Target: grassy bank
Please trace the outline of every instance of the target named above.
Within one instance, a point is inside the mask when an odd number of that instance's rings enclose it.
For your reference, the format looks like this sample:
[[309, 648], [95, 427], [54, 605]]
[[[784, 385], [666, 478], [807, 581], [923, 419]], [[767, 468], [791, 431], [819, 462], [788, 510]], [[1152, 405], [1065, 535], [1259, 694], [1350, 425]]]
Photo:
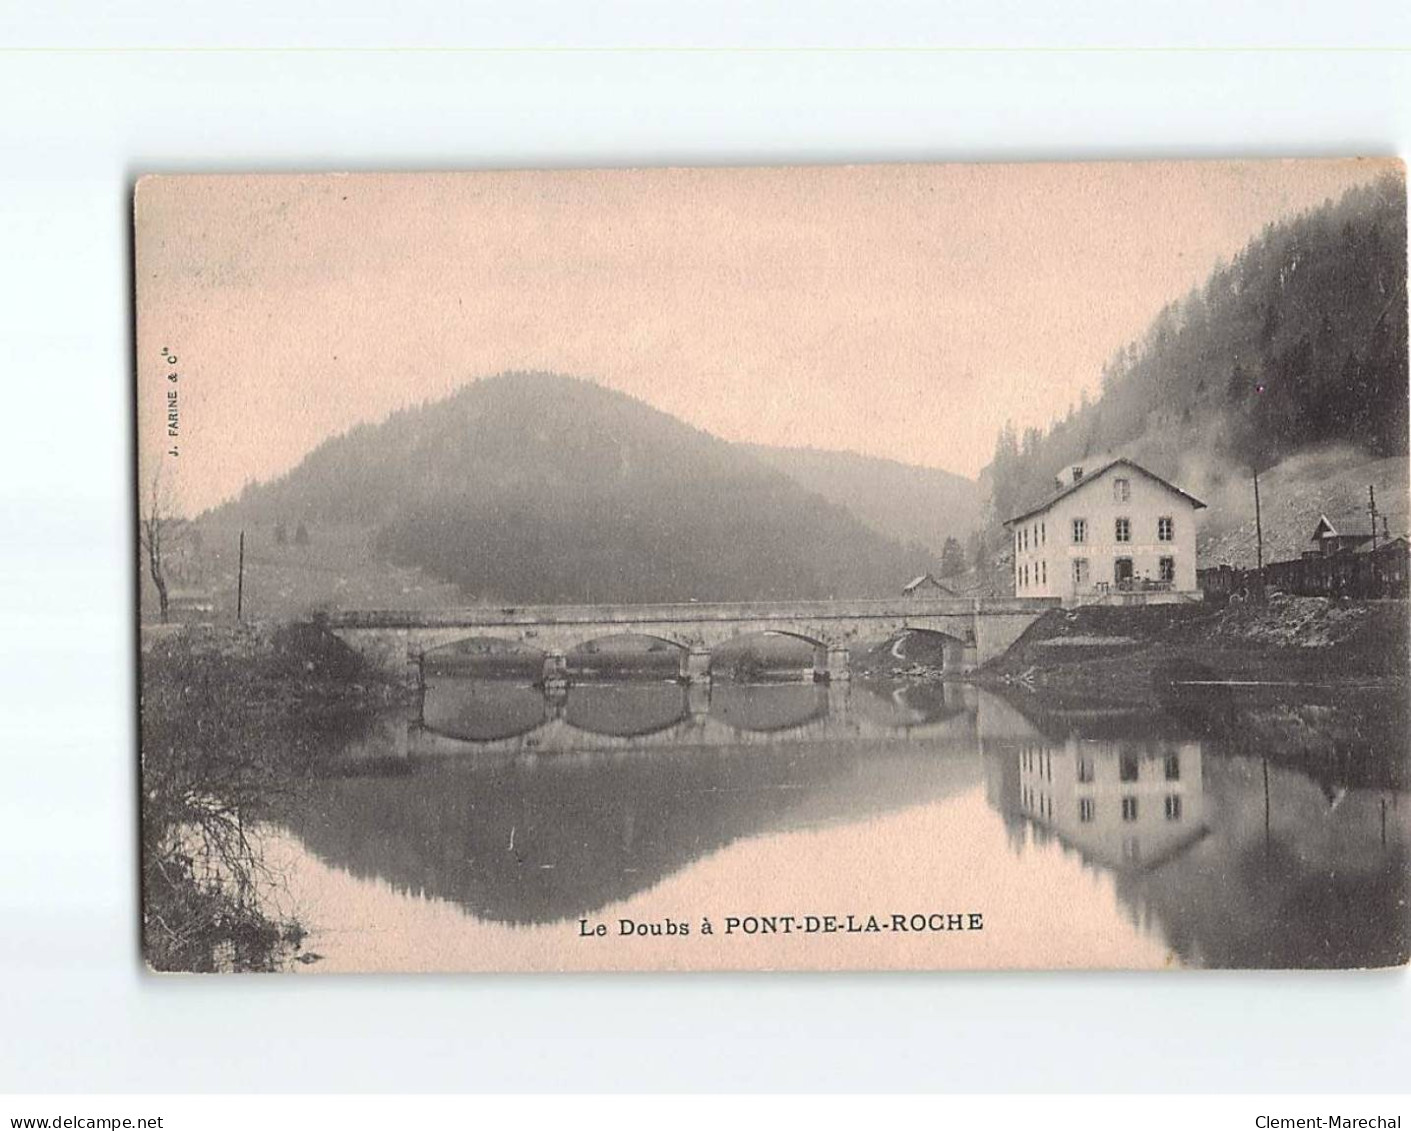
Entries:
[[298, 921], [271, 912], [267, 892], [274, 879], [263, 865], [257, 829], [344, 740], [365, 726], [371, 713], [396, 699], [401, 690], [368, 670], [357, 655], [314, 625], [291, 625], [269, 630], [229, 627], [150, 635], [144, 642], [141, 673], [143, 941], [150, 967], [161, 971], [275, 970], [298, 951], [304, 932]]

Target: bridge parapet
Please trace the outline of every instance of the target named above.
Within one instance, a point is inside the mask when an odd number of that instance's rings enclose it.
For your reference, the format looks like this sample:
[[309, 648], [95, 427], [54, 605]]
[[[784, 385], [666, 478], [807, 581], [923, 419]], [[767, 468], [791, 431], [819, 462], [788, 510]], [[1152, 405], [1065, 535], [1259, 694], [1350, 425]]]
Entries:
[[563, 624], [620, 626], [636, 624], [701, 623], [772, 620], [835, 620], [948, 616], [1021, 614], [1061, 607], [1061, 598], [988, 597], [984, 598], [890, 598], [835, 601], [719, 602], [601, 605], [483, 605], [444, 609], [412, 610], [339, 610], [328, 614], [330, 628], [420, 628]]

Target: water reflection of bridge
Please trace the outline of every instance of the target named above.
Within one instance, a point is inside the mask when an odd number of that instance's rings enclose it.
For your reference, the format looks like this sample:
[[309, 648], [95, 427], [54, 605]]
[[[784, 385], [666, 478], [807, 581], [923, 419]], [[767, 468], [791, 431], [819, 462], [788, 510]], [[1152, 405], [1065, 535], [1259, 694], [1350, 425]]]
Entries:
[[696, 685], [622, 683], [582, 684], [546, 693], [531, 686], [476, 680], [430, 680], [423, 703], [422, 724], [409, 735], [409, 753], [416, 755], [488, 755], [503, 756], [665, 750], [687, 747], [745, 747], [849, 741], [880, 744], [956, 738], [973, 732], [974, 689], [960, 685], [938, 685], [928, 688], [867, 688], [850, 684]]
[[[1111, 889], [1132, 920], [1160, 936], [1182, 961], [1215, 966], [1377, 965], [1406, 960], [1411, 807], [1404, 793], [1335, 785], [1228, 749], [1219, 732], [1200, 736], [1149, 709], [1091, 715], [1023, 709], [968, 686], [714, 686], [708, 698], [674, 685], [578, 685], [559, 698], [503, 681], [459, 681], [478, 685], [488, 697], [432, 702], [437, 725], [461, 731], [461, 738], [429, 731], [398, 714], [347, 745], [333, 772], [310, 783], [308, 802], [289, 815], [289, 826], [317, 856], [358, 876], [375, 877], [403, 892], [449, 900], [481, 919], [510, 923], [554, 923], [628, 899], [738, 840], [872, 821], [903, 809], [954, 801], [960, 816], [983, 795], [1005, 823], [1008, 853], [1073, 857]], [[934, 857], [938, 868], [982, 866], [965, 839], [944, 849], [922, 842], [907, 847]], [[705, 720], [710, 741], [691, 745], [671, 729], [690, 718]], [[886, 855], [861, 847], [857, 867], [886, 869]], [[1033, 910], [1044, 916], [1068, 912], [1057, 895]]]
[[[586, 726], [632, 731], [658, 718], [685, 689], [672, 684], [575, 685], [560, 697], [504, 681], [458, 680], [460, 699], [434, 683], [428, 687], [428, 721], [464, 732], [459, 738], [393, 715], [347, 746], [329, 774], [310, 783], [309, 803], [291, 813], [287, 824], [318, 856], [358, 876], [376, 877], [402, 891], [450, 900], [481, 918], [514, 924], [561, 921], [627, 899], [737, 840], [858, 822], [976, 790], [982, 777], [975, 731], [976, 692], [972, 687], [880, 688], [858, 683], [845, 688], [809, 684], [725, 685], [691, 691], [685, 718], [650, 733], [600, 733]], [[494, 737], [495, 728], [525, 726], [524, 733]]]

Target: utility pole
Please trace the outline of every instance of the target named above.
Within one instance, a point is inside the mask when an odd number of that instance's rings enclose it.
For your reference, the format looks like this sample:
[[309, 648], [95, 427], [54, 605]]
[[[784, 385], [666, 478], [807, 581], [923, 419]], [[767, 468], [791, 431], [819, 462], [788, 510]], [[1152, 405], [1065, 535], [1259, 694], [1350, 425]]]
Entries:
[[239, 538], [238, 572], [237, 579], [237, 621], [243, 621], [243, 574], [244, 562], [245, 532], [241, 530]]
[[1257, 552], [1257, 565], [1262, 577], [1263, 558], [1262, 543], [1262, 522], [1258, 473], [1257, 465], [1252, 466], [1253, 474], [1256, 526]]
[[1369, 499], [1368, 508], [1371, 524], [1371, 539], [1372, 543], [1371, 568], [1373, 596], [1379, 596], [1379, 569], [1377, 555], [1378, 546], [1377, 537], [1377, 522], [1378, 514], [1376, 506], [1374, 485], [1368, 484]]

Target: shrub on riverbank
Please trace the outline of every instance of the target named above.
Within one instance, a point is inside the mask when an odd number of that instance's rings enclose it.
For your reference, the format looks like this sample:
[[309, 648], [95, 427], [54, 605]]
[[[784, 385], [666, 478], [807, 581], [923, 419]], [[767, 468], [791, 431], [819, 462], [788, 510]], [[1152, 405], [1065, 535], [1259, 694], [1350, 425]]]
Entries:
[[143, 938], [145, 958], [153, 969], [166, 971], [275, 970], [297, 950], [304, 931], [294, 918], [272, 911], [271, 891], [278, 881], [267, 868], [259, 846], [258, 825], [294, 792], [327, 752], [365, 722], [370, 706], [397, 693], [342, 644], [315, 625], [291, 625], [269, 632], [239, 627], [162, 636], [143, 652], [141, 685]]

